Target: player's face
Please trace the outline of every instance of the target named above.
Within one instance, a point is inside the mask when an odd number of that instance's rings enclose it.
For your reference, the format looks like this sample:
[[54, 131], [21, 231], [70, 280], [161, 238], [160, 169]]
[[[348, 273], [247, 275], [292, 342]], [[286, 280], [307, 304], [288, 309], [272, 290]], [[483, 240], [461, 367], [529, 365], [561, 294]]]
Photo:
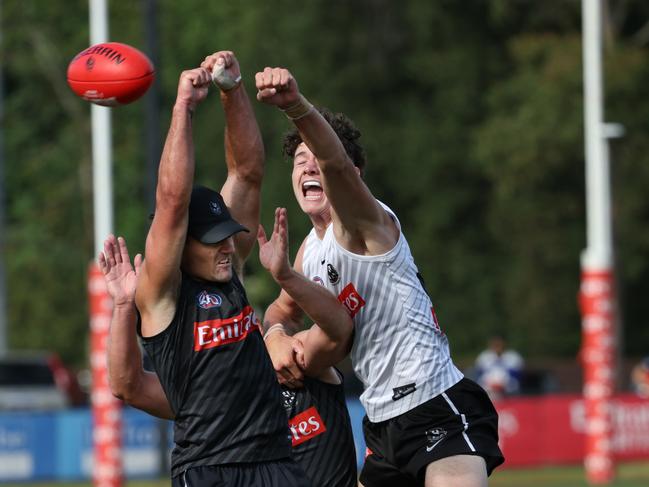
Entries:
[[295, 196], [302, 210], [310, 216], [319, 216], [329, 211], [329, 202], [324, 192], [322, 185], [321, 174], [315, 156], [303, 142], [297, 148], [293, 160], [292, 183]]
[[232, 265], [232, 260], [235, 249], [234, 245], [234, 241], [232, 237], [213, 244], [205, 244], [191, 237], [188, 237], [185, 246], [183, 254], [182, 265], [183, 270], [189, 274], [200, 279], [208, 281], [223, 283], [229, 282], [232, 278], [233, 274]]

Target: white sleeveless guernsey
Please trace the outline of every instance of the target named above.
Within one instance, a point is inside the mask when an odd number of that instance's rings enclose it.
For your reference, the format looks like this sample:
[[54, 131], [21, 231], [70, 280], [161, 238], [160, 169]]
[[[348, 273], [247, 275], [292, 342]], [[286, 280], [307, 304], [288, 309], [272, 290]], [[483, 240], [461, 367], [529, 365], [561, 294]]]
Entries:
[[[380, 422], [403, 414], [439, 394], [458, 382], [464, 376], [451, 361], [447, 338], [438, 325], [430, 298], [424, 289], [407, 242], [401, 231], [397, 245], [385, 254], [374, 256], [362, 256], [346, 251], [336, 241], [331, 223], [321, 241], [313, 230], [307, 235], [303, 257], [303, 272], [306, 277], [325, 286], [346, 306], [354, 321], [354, 340], [351, 355], [354, 371], [365, 387], [360, 399], [371, 422]], [[400, 224], [392, 211], [381, 203], [384, 208], [392, 217], [400, 230]]]

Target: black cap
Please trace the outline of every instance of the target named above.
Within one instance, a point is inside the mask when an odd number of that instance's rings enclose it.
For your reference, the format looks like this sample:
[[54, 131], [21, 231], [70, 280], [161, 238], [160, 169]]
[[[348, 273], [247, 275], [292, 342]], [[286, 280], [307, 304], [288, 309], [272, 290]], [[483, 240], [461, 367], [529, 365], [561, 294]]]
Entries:
[[209, 244], [216, 243], [225, 239], [236, 233], [243, 231], [248, 232], [250, 231], [233, 219], [221, 195], [217, 192], [203, 186], [195, 186], [192, 192], [189, 208], [189, 213], [188, 234], [203, 243]]

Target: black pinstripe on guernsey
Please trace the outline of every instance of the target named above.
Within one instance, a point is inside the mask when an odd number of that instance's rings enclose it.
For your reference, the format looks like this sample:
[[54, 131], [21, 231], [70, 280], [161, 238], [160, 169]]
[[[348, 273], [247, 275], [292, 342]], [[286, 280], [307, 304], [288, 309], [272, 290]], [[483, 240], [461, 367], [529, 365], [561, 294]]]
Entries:
[[350, 420], [346, 405], [343, 383], [336, 385], [327, 383], [305, 376], [303, 388], [297, 389], [282, 388], [285, 409], [288, 416], [293, 448], [293, 456], [298, 465], [303, 469], [314, 487], [334, 486], [339, 487], [353, 487], [357, 485], [356, 455]]
[[144, 347], [151, 358], [175, 414], [174, 437], [175, 446], [172, 453], [172, 477], [176, 477], [191, 467], [265, 462], [286, 459], [290, 456], [289, 433], [275, 374], [258, 328], [257, 318], [249, 304], [243, 287], [236, 276], [228, 283], [220, 284], [201, 282], [184, 275], [176, 314], [170, 326], [157, 336], [144, 339]]

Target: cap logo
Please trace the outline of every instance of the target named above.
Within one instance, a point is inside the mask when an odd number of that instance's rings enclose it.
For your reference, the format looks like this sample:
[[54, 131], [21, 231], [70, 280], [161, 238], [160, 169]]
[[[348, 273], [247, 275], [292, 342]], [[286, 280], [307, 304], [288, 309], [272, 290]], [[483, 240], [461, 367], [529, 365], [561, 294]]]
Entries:
[[210, 211], [216, 215], [220, 215], [222, 213], [222, 209], [220, 205], [217, 201], [210, 201], [209, 203], [209, 207]]

